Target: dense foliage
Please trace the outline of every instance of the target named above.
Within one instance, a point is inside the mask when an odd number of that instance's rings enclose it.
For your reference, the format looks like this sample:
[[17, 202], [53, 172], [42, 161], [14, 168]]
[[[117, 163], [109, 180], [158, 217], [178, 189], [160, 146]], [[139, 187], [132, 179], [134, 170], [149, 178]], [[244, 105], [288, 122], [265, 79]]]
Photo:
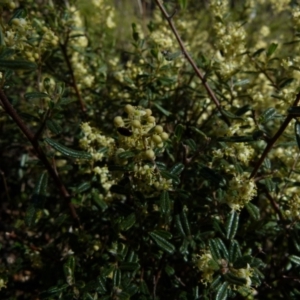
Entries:
[[300, 224], [300, 173], [298, 169], [300, 137], [299, 106], [300, 54], [300, 7], [296, 1], [283, 0], [207, 1], [190, 0], [154, 1], [69, 0], [13, 1], [2, 0], [0, 35], [0, 196], [1, 200], [0, 237], [0, 299], [297, 299], [300, 295]]

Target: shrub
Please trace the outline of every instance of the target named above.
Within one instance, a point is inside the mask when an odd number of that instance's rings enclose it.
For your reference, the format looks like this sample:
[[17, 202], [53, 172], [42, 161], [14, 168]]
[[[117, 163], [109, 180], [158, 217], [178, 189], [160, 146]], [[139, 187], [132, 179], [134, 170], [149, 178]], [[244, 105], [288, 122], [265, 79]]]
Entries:
[[24, 0], [19, 3], [15, 1], [1, 1], [0, 55], [1, 87], [0, 91], [1, 169], [1, 234], [0, 299], [161, 299], [165, 296], [169, 299], [296, 299], [300, 294], [299, 283], [300, 247], [299, 220], [300, 202], [298, 194], [300, 178], [298, 168], [300, 138], [299, 107], [300, 56], [299, 51], [300, 10], [297, 1], [174, 1], [137, 2], [132, 10], [132, 2], [120, 1], [36, 1]]

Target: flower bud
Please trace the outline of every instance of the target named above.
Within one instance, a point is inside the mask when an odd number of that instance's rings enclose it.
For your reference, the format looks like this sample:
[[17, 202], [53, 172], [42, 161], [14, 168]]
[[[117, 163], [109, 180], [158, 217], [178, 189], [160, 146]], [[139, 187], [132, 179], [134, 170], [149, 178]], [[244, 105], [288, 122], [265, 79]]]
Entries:
[[161, 134], [163, 131], [163, 127], [159, 125], [158, 124], [155, 128], [155, 132], [159, 134]]
[[144, 154], [145, 158], [151, 160], [155, 158], [155, 154], [153, 150], [151, 149], [147, 150], [144, 152]]
[[117, 127], [122, 127], [124, 126], [124, 122], [121, 116], [116, 116], [114, 119], [114, 125]]
[[126, 113], [130, 115], [131, 114], [133, 114], [135, 110], [133, 106], [129, 104], [127, 104], [124, 109]]
[[164, 132], [162, 132], [161, 136], [162, 140], [166, 141], [169, 137], [168, 133]]
[[132, 127], [136, 128], [140, 128], [141, 126], [141, 124], [139, 120], [133, 120], [131, 123]]

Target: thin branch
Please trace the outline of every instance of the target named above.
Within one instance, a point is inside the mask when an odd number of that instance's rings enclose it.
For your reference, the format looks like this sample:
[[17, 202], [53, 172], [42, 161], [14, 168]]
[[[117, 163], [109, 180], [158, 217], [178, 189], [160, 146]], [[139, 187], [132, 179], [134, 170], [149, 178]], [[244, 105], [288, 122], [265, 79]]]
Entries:
[[162, 13], [166, 19], [179, 44], [182, 52], [185, 57], [188, 61], [192, 67], [194, 71], [201, 81], [207, 92], [210, 97], [215, 104], [227, 123], [229, 124], [229, 121], [228, 121], [226, 116], [224, 115], [219, 101], [210, 87], [207, 82], [205, 77], [204, 76], [200, 71], [195, 62], [187, 51], [179, 34], [172, 20], [172, 18], [176, 12], [176, 11], [171, 15], [169, 15], [160, 0], [155, 0], [156, 3], [159, 7]]
[[67, 52], [67, 47], [68, 37], [65, 42], [66, 43], [60, 43], [60, 47], [63, 55], [64, 57], [70, 73], [72, 81], [72, 86], [74, 89], [77, 97], [80, 103], [81, 109], [84, 113], [86, 110], [86, 108], [83, 100], [79, 90], [75, 76], [72, 65]]
[[269, 192], [266, 192], [266, 196], [267, 198], [270, 202], [273, 208], [279, 217], [280, 221], [283, 221], [284, 219], [284, 217], [281, 211], [279, 206], [275, 200], [274, 199]]
[[[295, 116], [289, 113], [281, 126], [278, 130], [276, 134], [267, 142], [267, 145], [265, 149], [260, 158], [256, 164], [250, 176], [250, 179], [254, 177], [257, 173], [259, 168], [263, 162], [269, 152], [270, 151], [277, 140], [282, 134], [291, 121]], [[294, 102], [292, 106], [297, 106], [300, 100], [300, 93], [298, 93]]]
[[49, 174], [52, 178], [60, 192], [61, 195], [67, 203], [72, 217], [76, 222], [76, 226], [80, 227], [80, 222], [74, 206], [71, 202], [71, 197], [69, 193], [56, 172], [48, 160], [43, 150], [40, 146], [38, 141], [33, 133], [29, 130], [25, 124], [8, 100], [6, 96], [2, 90], [0, 90], [0, 100], [4, 108], [7, 113], [14, 121], [30, 142], [35, 150], [37, 156], [44, 165], [47, 170]]

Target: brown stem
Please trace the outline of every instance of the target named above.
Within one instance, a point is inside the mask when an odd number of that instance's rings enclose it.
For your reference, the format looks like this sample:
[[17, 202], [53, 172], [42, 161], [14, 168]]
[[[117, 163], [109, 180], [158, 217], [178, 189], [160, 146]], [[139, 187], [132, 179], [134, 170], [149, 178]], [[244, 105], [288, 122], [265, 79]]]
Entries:
[[36, 139], [34, 134], [29, 130], [25, 124], [8, 100], [6, 96], [2, 90], [0, 90], [0, 99], [4, 109], [7, 113], [14, 121], [28, 139], [32, 145], [35, 151], [37, 156], [46, 168], [49, 174], [52, 178], [60, 192], [62, 197], [64, 198], [68, 205], [72, 218], [76, 221], [76, 225], [80, 227], [80, 222], [74, 206], [71, 202], [71, 197], [58, 175], [51, 165], [46, 156], [43, 150], [40, 146], [37, 139]]
[[169, 15], [160, 0], [155, 0], [156, 3], [159, 7], [162, 13], [166, 19], [179, 44], [182, 52], [185, 57], [188, 61], [192, 67], [194, 71], [201, 81], [207, 92], [210, 97], [217, 107], [217, 108], [224, 118], [226, 122], [226, 123], [230, 124], [226, 117], [223, 113], [221, 106], [217, 98], [212, 90], [208, 84], [205, 77], [203, 75], [198, 68], [196, 64], [190, 55], [187, 51], [179, 34], [172, 20], [172, 18], [176, 12], [171, 15]]
[[267, 198], [270, 202], [273, 208], [278, 215], [280, 220], [283, 221], [284, 219], [284, 217], [281, 211], [279, 206], [272, 196], [271, 196], [269, 192], [266, 192], [266, 196]]
[[[281, 126], [278, 130], [276, 134], [267, 142], [267, 145], [265, 149], [260, 158], [256, 164], [250, 176], [250, 179], [254, 177], [256, 175], [259, 168], [263, 162], [265, 158], [277, 140], [282, 134], [286, 128], [289, 124], [291, 120], [296, 116], [289, 114], [288, 114], [286, 118]], [[300, 100], [300, 93], [298, 93], [294, 102], [292, 106], [297, 106]]]
[[75, 91], [77, 97], [80, 103], [81, 109], [84, 113], [86, 110], [86, 108], [83, 100], [80, 93], [75, 76], [72, 65], [67, 52], [67, 45], [68, 37], [66, 41], [64, 44], [60, 43], [60, 47], [63, 55], [64, 57], [70, 73], [72, 81], [72, 85]]

